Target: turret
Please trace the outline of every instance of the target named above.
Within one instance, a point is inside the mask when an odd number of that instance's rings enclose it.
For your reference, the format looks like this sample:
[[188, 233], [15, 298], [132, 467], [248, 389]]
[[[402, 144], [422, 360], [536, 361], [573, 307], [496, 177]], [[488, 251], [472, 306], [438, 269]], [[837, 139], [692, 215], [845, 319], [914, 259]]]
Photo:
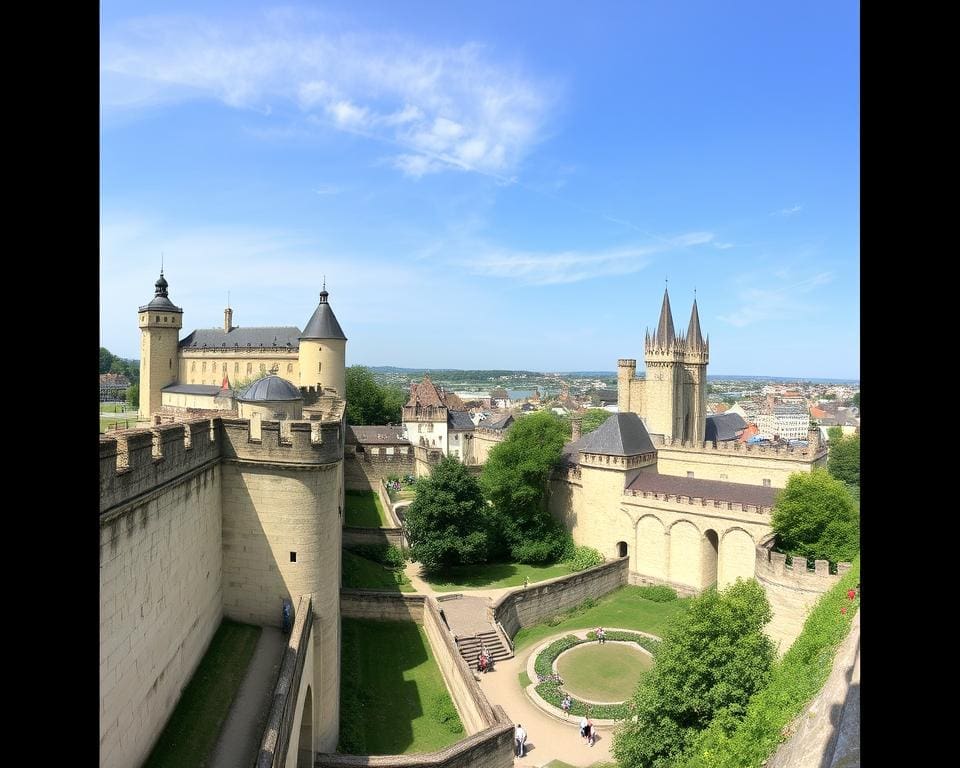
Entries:
[[341, 398], [345, 397], [345, 349], [347, 340], [328, 301], [329, 294], [326, 290], [324, 281], [324, 287], [320, 294], [320, 300], [317, 308], [309, 320], [300, 337], [299, 358], [301, 387], [333, 388]]
[[168, 284], [161, 269], [160, 277], [155, 284], [155, 296], [148, 304], [139, 308], [138, 319], [141, 332], [139, 420], [146, 421], [161, 408], [161, 393], [163, 388], [176, 382], [179, 368], [178, 353], [179, 331], [182, 327], [183, 310], [173, 304], [168, 295]]

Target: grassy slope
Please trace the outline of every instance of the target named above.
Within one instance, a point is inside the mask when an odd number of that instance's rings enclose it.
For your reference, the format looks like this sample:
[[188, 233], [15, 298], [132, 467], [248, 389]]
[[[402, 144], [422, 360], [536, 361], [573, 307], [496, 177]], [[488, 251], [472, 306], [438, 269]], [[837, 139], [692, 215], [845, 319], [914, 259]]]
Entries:
[[261, 632], [261, 628], [224, 619], [217, 631], [207, 651], [181, 697], [144, 768], [192, 768], [206, 765], [236, 693], [243, 679]]
[[667, 624], [673, 617], [686, 610], [688, 599], [681, 599], [664, 603], [653, 602], [640, 596], [640, 587], [625, 586], [599, 599], [596, 606], [576, 613], [553, 626], [542, 624], [520, 630], [513, 640], [518, 651], [547, 637], [571, 629], [593, 628], [600, 626], [639, 630], [662, 636]]
[[388, 527], [392, 525], [388, 520], [380, 502], [378, 495], [370, 491], [357, 491], [347, 490], [345, 494], [345, 503], [346, 525], [352, 527], [360, 527], [371, 528]]
[[454, 734], [429, 714], [431, 703], [437, 696], [449, 696], [423, 629], [412, 622], [383, 622], [343, 618], [342, 626], [341, 739], [348, 728], [357, 741], [352, 754], [406, 754], [438, 750], [459, 740], [464, 734]]
[[543, 566], [514, 563], [495, 563], [472, 566], [455, 566], [430, 575], [425, 579], [436, 591], [444, 592], [475, 588], [498, 588], [522, 585], [526, 577], [532, 583], [572, 573], [570, 565], [565, 563]]
[[[381, 564], [360, 556], [347, 550], [343, 550], [343, 587], [380, 590], [385, 591], [411, 592], [415, 591], [405, 574], [401, 571], [395, 572], [385, 569]], [[398, 584], [394, 573], [398, 574], [403, 583]]]

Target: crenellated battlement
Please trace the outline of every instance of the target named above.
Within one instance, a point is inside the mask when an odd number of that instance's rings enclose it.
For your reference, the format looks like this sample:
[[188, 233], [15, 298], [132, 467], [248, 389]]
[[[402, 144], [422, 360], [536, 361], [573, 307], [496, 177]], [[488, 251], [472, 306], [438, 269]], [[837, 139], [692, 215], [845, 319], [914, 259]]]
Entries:
[[680, 494], [667, 494], [641, 490], [624, 489], [623, 495], [627, 497], [638, 497], [646, 499], [651, 499], [680, 504], [686, 504], [694, 506], [712, 508], [727, 511], [769, 516], [772, 511], [772, 506], [746, 504], [708, 498], [696, 497]]
[[158, 426], [148, 429], [127, 430], [100, 436], [100, 513], [104, 512], [220, 457], [220, 443], [214, 419], [199, 419], [192, 421]]
[[808, 569], [805, 557], [792, 557], [792, 564], [786, 564], [787, 554], [772, 550], [775, 544], [775, 535], [770, 535], [756, 546], [756, 575], [758, 580], [765, 584], [772, 583], [806, 591], [821, 593], [832, 587], [851, 566], [849, 562], [837, 563], [838, 574], [830, 574], [829, 561], [820, 559], [815, 560], [815, 566], [813, 570]]
[[826, 447], [821, 444], [818, 436], [809, 440], [807, 446], [771, 445], [753, 445], [742, 443], [736, 440], [714, 442], [706, 441], [683, 441], [675, 437], [667, 442], [661, 434], [650, 434], [651, 439], [656, 447], [677, 451], [696, 453], [707, 453], [740, 454], [761, 457], [779, 457], [797, 460], [815, 461], [828, 453]]
[[579, 462], [581, 466], [595, 467], [619, 470], [624, 471], [651, 465], [655, 463], [657, 454], [652, 452], [628, 456], [619, 456], [615, 455], [580, 452]]
[[253, 428], [250, 419], [221, 419], [220, 423], [223, 434], [223, 458], [260, 462], [314, 465], [334, 462], [343, 458], [343, 422], [325, 422], [318, 420], [294, 420], [286, 421], [265, 420], [260, 423], [259, 435]]

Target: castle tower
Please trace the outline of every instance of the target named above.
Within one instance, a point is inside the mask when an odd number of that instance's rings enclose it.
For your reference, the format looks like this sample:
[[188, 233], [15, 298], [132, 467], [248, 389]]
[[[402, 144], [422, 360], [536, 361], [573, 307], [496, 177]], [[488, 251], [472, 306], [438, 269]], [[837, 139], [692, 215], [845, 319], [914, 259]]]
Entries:
[[345, 349], [347, 340], [328, 301], [328, 294], [324, 286], [320, 294], [320, 302], [300, 336], [299, 361], [301, 387], [324, 387], [334, 389], [341, 398], [345, 398]]
[[649, 433], [663, 435], [666, 441], [683, 436], [683, 359], [685, 347], [684, 341], [676, 337], [668, 293], [665, 289], [659, 322], [655, 334], [646, 333], [645, 352], [646, 378], [644, 398], [645, 423]]
[[168, 284], [161, 269], [160, 277], [155, 284], [155, 296], [150, 303], [139, 308], [138, 316], [141, 333], [139, 420], [146, 421], [161, 408], [161, 392], [164, 387], [176, 382], [179, 368], [178, 353], [179, 330], [182, 326], [183, 310], [172, 303], [168, 296]]
[[684, 355], [685, 380], [684, 411], [685, 429], [682, 440], [697, 442], [703, 441], [705, 437], [707, 392], [706, 369], [709, 358], [709, 340], [704, 340], [701, 331], [696, 297], [692, 309], [686, 340]]
[[636, 359], [618, 359], [617, 372], [618, 412], [622, 413], [633, 412], [637, 412], [631, 406], [631, 384], [635, 378], [636, 366]]

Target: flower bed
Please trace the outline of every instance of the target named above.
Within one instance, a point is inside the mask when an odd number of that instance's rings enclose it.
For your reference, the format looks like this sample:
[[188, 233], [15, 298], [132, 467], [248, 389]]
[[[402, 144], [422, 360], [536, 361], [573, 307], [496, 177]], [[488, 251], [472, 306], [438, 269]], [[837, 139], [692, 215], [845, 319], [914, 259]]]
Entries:
[[[596, 641], [596, 634], [591, 630], [585, 639], [568, 635], [553, 642], [538, 654], [534, 662], [534, 669], [540, 681], [535, 688], [538, 695], [554, 707], [561, 709], [561, 702], [566, 694], [571, 698], [570, 713], [577, 716], [589, 714], [596, 719], [622, 720], [630, 716], [632, 706], [629, 700], [615, 704], [590, 704], [582, 701], [565, 691], [553, 670], [554, 661], [564, 651], [579, 645]], [[654, 655], [659, 644], [657, 640], [636, 633], [620, 631], [607, 631], [604, 636], [608, 640], [615, 640], [635, 643]]]

